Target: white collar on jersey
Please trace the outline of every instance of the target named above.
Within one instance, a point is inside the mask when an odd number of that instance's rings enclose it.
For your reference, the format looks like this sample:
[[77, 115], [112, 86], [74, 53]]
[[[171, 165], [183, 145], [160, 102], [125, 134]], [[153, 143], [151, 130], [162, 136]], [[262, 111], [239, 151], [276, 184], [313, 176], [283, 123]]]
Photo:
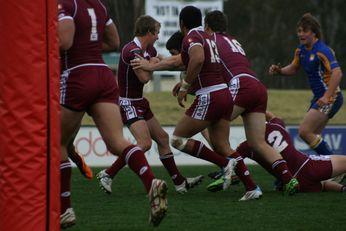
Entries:
[[[135, 37], [133, 40], [136, 45], [142, 49], [140, 50], [143, 50], [139, 39], [137, 38], [139, 37]], [[150, 57], [149, 53], [146, 51], [145, 52], [144, 50], [143, 57]]]
[[186, 34], [188, 34], [193, 31], [204, 31], [204, 28], [201, 26], [200, 26], [190, 29], [188, 33]]

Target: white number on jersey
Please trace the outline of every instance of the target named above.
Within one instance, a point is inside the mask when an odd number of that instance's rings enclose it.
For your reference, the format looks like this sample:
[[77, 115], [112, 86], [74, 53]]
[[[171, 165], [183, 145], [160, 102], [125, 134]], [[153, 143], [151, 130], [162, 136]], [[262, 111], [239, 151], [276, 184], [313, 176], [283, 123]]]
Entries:
[[233, 52], [237, 52], [240, 53], [245, 56], [246, 55], [244, 50], [243, 50], [241, 45], [238, 41], [234, 39], [230, 40], [228, 37], [224, 36], [224, 38], [230, 46]]
[[97, 20], [95, 12], [93, 8], [88, 8], [88, 13], [91, 19], [91, 26], [90, 41], [96, 41], [98, 40], [97, 25]]
[[282, 135], [279, 131], [275, 130], [268, 135], [267, 140], [276, 151], [281, 152], [288, 146], [288, 143], [284, 140]]
[[209, 59], [211, 59], [211, 63], [220, 63], [220, 58], [217, 47], [215, 41], [211, 41], [213, 40], [206, 39], [207, 42], [210, 49], [211, 58]]

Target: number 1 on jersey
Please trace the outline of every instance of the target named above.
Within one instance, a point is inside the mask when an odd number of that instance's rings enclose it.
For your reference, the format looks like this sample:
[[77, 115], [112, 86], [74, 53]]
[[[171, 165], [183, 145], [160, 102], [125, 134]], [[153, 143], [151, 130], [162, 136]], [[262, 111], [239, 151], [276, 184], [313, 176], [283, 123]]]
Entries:
[[91, 19], [91, 26], [90, 41], [96, 41], [98, 40], [97, 25], [97, 20], [95, 12], [93, 8], [88, 8], [88, 13]]

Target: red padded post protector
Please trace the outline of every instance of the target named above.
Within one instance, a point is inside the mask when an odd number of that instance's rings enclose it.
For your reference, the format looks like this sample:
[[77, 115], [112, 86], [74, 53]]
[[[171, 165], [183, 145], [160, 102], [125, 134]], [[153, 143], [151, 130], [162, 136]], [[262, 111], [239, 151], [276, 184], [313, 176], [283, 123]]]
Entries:
[[33, 1], [21, 0], [9, 1], [1, 0], [0, 15], [0, 53], [1, 57], [0, 66], [0, 231], [51, 231], [60, 230], [59, 219], [59, 189], [59, 141], [60, 137], [59, 114], [59, 69], [57, 33], [57, 2], [53, 0], [37, 0]]

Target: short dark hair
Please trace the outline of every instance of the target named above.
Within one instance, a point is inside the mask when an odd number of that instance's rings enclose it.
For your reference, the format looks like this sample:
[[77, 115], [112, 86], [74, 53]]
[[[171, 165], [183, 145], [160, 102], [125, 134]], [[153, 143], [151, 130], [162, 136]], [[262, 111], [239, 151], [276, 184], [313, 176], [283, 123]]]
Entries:
[[181, 47], [184, 36], [181, 31], [177, 31], [167, 40], [166, 45], [166, 49], [169, 50], [174, 49], [180, 51], [181, 49]]
[[228, 22], [227, 17], [224, 13], [218, 10], [214, 10], [207, 13], [204, 20], [205, 24], [209, 24], [207, 25], [215, 32], [226, 32], [227, 30], [227, 26]]
[[147, 15], [142, 15], [136, 20], [135, 24], [135, 28], [134, 35], [137, 36], [144, 36], [149, 32], [153, 33], [154, 35], [156, 28], [156, 26], [161, 26], [159, 22], [152, 17]]
[[321, 26], [319, 22], [316, 17], [315, 17], [310, 13], [305, 13], [298, 22], [297, 24], [297, 28], [300, 27], [301, 27], [305, 30], [309, 29], [315, 34], [318, 39], [322, 39], [322, 35]]
[[182, 21], [184, 25], [187, 29], [191, 29], [202, 25], [202, 14], [200, 9], [196, 7], [192, 6], [185, 6], [180, 12], [179, 17], [179, 21]]

